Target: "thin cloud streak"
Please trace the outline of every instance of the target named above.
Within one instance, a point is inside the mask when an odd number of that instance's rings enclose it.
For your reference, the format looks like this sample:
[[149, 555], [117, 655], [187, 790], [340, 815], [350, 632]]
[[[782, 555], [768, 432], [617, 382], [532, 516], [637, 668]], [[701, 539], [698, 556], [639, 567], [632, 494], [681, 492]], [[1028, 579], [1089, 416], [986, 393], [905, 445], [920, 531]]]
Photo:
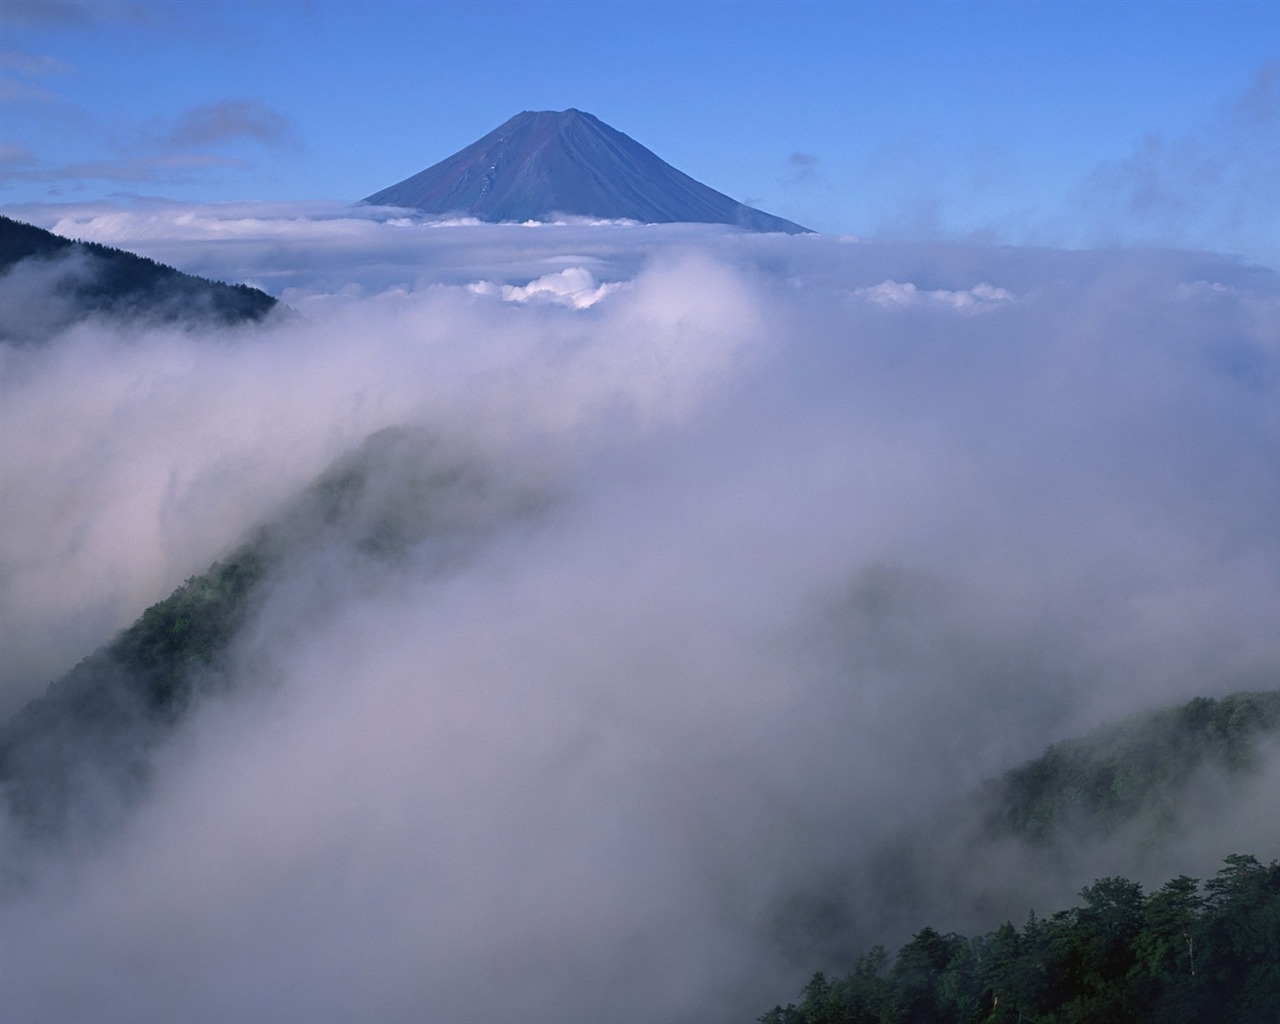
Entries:
[[1137, 142], [1127, 158], [1099, 165], [1079, 189], [1066, 216], [1084, 221], [1086, 241], [1091, 244], [1140, 243], [1186, 247], [1235, 247], [1245, 251], [1275, 254], [1275, 239], [1280, 236], [1280, 205], [1275, 202], [1274, 180], [1280, 168], [1280, 64], [1270, 62], [1257, 69], [1242, 92], [1221, 102], [1214, 120], [1180, 136], [1149, 134]]
[[212, 154], [184, 153], [118, 158], [82, 163], [55, 165], [41, 159], [35, 154], [19, 148], [15, 151], [11, 160], [6, 160], [1, 175], [6, 179], [70, 183], [70, 187], [85, 188], [87, 182], [120, 182], [154, 186], [183, 184], [203, 179], [207, 172], [218, 170], [247, 170], [253, 166], [251, 162], [243, 159]]
[[154, 25], [159, 17], [155, 11], [155, 5], [130, 2], [71, 0], [8, 0], [5, 9], [5, 18], [12, 26], [39, 28], [91, 28], [102, 23], [117, 22], [141, 26]]

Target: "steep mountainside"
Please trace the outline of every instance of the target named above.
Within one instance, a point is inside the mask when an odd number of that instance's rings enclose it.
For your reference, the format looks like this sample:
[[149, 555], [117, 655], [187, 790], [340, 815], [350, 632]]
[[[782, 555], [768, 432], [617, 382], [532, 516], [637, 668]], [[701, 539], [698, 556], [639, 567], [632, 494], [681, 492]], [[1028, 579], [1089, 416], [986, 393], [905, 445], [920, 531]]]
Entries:
[[[148, 609], [110, 643], [84, 659], [0, 727], [0, 839], [5, 844], [56, 844], [73, 837], [90, 838], [117, 821], [148, 787], [153, 755], [192, 708], [244, 679], [227, 660], [235, 639], [269, 597], [274, 581], [283, 575], [308, 579], [317, 593], [311, 605], [323, 608], [323, 593], [333, 585], [299, 567], [328, 558], [349, 569], [365, 560], [383, 564], [412, 560], [431, 574], [444, 574], [465, 563], [497, 523], [532, 514], [542, 499], [527, 490], [495, 483], [484, 464], [417, 430], [386, 429], [331, 465], [279, 518], [258, 528], [240, 547]], [[0, 890], [19, 880], [6, 877], [6, 849], [0, 846]]]
[[1064, 900], [1099, 874], [1127, 874], [1145, 880], [1181, 870], [1198, 870], [1234, 849], [1248, 848], [1252, 831], [1240, 816], [1274, 780], [1280, 749], [1280, 690], [1238, 692], [1217, 699], [1197, 698], [1180, 707], [1162, 709], [1104, 726], [1084, 736], [1052, 745], [1044, 754], [988, 782], [967, 798], [917, 817], [873, 854], [865, 866], [847, 865], [807, 891], [793, 893], [777, 907], [778, 935], [802, 958], [819, 963], [930, 920], [944, 927], [975, 931]]
[[459, 214], [490, 222], [544, 220], [559, 214], [605, 219], [627, 219], [649, 223], [700, 222], [736, 225], [753, 231], [803, 233], [809, 229], [742, 204], [680, 172], [640, 144], [589, 114], [572, 108], [564, 111], [522, 112], [471, 145], [440, 162], [363, 200], [367, 203], [407, 207], [435, 214]]
[[1280, 731], [1280, 690], [1236, 693], [1219, 699], [1197, 698], [1180, 708], [1162, 710], [1101, 728], [1081, 738], [1052, 745], [1042, 756], [987, 784], [980, 799], [985, 805], [985, 826], [990, 833], [1042, 843], [1063, 832], [1107, 835], [1140, 815], [1157, 825], [1175, 820], [1185, 790], [1199, 773], [1212, 768], [1229, 775], [1246, 773], [1258, 763], [1257, 741]]
[[233, 324], [263, 319], [277, 304], [277, 300], [256, 288], [206, 280], [125, 251], [95, 243], [72, 241], [35, 226], [0, 216], [0, 341], [37, 341], [88, 315], [96, 314], [164, 322]]

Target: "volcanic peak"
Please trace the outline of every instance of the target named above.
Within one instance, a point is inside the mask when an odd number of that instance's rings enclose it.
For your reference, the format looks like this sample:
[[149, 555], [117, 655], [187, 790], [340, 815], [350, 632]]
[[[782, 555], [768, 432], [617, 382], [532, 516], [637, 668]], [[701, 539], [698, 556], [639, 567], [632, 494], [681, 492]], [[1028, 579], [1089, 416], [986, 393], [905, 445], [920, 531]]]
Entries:
[[749, 230], [800, 233], [809, 229], [737, 202], [672, 167], [645, 147], [585, 111], [571, 108], [563, 111], [526, 111], [518, 114], [476, 142], [423, 171], [365, 198], [366, 203], [405, 207], [437, 215], [465, 215], [489, 222], [547, 220], [563, 215], [657, 223], [690, 222], [732, 224]]

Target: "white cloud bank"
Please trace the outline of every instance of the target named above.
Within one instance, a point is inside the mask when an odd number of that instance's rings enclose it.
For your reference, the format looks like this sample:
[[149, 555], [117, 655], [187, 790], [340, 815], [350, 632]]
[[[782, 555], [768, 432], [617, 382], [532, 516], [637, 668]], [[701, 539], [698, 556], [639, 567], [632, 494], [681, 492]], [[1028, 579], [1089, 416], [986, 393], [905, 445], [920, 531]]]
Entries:
[[869, 288], [856, 289], [856, 294], [878, 305], [889, 308], [923, 303], [939, 305], [959, 311], [978, 312], [989, 311], [1014, 300], [1014, 296], [1007, 289], [995, 287], [986, 282], [980, 282], [971, 288], [958, 290], [938, 289], [923, 291], [911, 282], [898, 282], [890, 279]]
[[584, 309], [598, 302], [608, 294], [618, 288], [619, 284], [600, 283], [589, 270], [581, 267], [572, 267], [555, 273], [546, 275], [522, 286], [484, 281], [476, 282], [468, 286], [470, 291], [479, 295], [495, 295], [509, 302], [553, 302], [579, 309]]
[[[1280, 278], [1215, 257], [852, 244], [831, 238], [746, 235], [718, 228], [431, 226], [331, 208], [165, 207], [32, 211], [68, 233], [130, 248], [194, 271], [282, 292], [306, 319], [214, 335], [77, 326], [44, 347], [0, 351], [0, 602], [7, 711], [275, 513], [334, 458], [385, 426], [411, 425], [479, 466], [478, 509], [511, 492], [538, 494], [538, 513], [495, 522], [481, 545], [445, 568], [417, 547], [391, 565], [317, 539], [279, 579], [234, 654], [241, 690], [200, 710], [161, 756], [156, 791], [93, 858], [51, 860], [0, 919], [5, 1021], [698, 1021], [751, 1017], [792, 994], [816, 964], [780, 946], [775, 919], [790, 896], [854, 863], [897, 827], [1062, 736], [1117, 714], [1252, 685], [1277, 685], [1280, 612]], [[1178, 871], [1208, 873], [1236, 839], [1280, 841], [1259, 811], [1247, 836], [1214, 835]], [[1274, 807], [1274, 772], [1251, 799]], [[429, 510], [435, 497], [405, 488], [404, 502]]]

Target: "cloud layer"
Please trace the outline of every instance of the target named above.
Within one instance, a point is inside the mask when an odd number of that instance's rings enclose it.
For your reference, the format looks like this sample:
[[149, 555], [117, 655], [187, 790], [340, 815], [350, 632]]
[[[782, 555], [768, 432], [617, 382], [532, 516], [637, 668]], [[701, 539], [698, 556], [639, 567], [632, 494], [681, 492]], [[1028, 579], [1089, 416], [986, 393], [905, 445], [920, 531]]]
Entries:
[[[836, 884], [855, 939], [892, 941], [931, 920], [895, 921], [850, 879], [881, 842], [1052, 740], [1124, 713], [1274, 680], [1280, 665], [1280, 478], [1280, 279], [1212, 257], [866, 244], [695, 227], [429, 225], [366, 209], [160, 206], [43, 210], [69, 234], [131, 248], [203, 275], [255, 283], [284, 296], [306, 319], [217, 335], [75, 326], [45, 346], [0, 351], [3, 622], [6, 711], [281, 509], [332, 460], [384, 427], [409, 427], [475, 467], [476, 487], [435, 493], [386, 480], [396, 507], [485, 520], [483, 538], [446, 564], [420, 545], [387, 562], [335, 536], [306, 537], [233, 654], [239, 694], [202, 707], [161, 755], [154, 793], [93, 856], [49, 859], [3, 913], [5, 1020], [697, 1020], [750, 1018], [803, 984], [816, 943], [787, 929], [788, 910], [813, 889]], [[1240, 842], [1280, 842], [1246, 806]], [[1186, 872], [1211, 872], [1219, 852], [1190, 848]], [[505, 517], [511, 495], [537, 495], [534, 513]], [[1274, 771], [1246, 800], [1274, 803]]]

